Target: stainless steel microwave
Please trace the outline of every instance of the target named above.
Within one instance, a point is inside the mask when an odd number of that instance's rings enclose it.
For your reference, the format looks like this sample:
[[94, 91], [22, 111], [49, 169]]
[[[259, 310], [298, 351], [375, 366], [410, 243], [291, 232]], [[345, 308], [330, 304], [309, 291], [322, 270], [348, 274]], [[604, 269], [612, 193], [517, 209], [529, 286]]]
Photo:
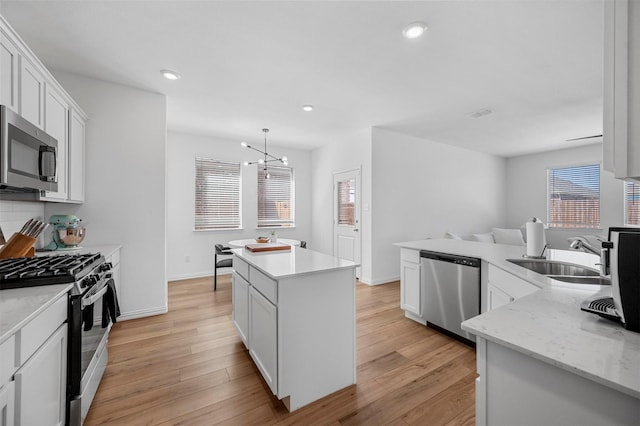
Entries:
[[5, 106], [0, 104], [0, 190], [29, 191], [57, 191], [58, 187], [56, 171], [57, 153], [58, 142], [51, 136]]

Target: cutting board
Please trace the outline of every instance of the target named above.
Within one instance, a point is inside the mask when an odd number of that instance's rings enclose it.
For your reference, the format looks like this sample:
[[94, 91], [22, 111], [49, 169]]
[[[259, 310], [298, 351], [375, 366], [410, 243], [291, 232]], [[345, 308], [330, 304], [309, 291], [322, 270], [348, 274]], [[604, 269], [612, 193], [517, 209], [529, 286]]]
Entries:
[[245, 245], [246, 249], [252, 252], [262, 252], [275, 251], [290, 250], [291, 246], [283, 243], [279, 243], [261, 243], [249, 244]]

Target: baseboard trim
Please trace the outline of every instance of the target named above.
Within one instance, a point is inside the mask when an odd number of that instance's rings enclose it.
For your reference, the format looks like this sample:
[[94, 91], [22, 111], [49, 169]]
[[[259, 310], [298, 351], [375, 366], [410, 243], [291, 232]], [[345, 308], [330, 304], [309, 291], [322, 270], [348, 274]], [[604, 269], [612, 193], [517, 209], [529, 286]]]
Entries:
[[120, 316], [118, 317], [118, 321], [123, 321], [145, 317], [153, 316], [157, 315], [166, 314], [168, 311], [168, 306], [152, 308], [128, 312], [122, 312]]
[[[213, 270], [204, 271], [182, 274], [172, 275], [168, 277], [168, 281], [173, 281], [190, 279], [197, 278], [213, 277]], [[218, 276], [222, 275], [231, 274], [233, 270], [232, 268], [218, 268]]]
[[390, 277], [379, 279], [374, 280], [367, 277], [361, 277], [360, 280], [361, 283], [371, 286], [381, 285], [401, 280], [399, 276], [392, 276], [394, 277]]

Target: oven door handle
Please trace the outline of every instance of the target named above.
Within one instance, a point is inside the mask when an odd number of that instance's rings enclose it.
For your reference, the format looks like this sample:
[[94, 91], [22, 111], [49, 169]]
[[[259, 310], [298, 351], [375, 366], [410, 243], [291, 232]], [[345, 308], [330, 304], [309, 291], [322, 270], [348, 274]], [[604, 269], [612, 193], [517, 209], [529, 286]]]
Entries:
[[108, 285], [105, 285], [104, 287], [94, 294], [88, 298], [83, 298], [82, 301], [82, 307], [84, 310], [84, 308], [93, 304], [106, 293], [108, 289]]

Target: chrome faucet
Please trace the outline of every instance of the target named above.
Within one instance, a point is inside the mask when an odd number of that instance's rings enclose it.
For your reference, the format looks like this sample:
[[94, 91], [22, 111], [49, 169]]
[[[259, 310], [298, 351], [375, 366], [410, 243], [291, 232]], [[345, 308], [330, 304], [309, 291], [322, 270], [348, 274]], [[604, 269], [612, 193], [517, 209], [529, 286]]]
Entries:
[[600, 275], [604, 277], [609, 274], [608, 256], [608, 250], [604, 248], [600, 249], [597, 249], [587, 242], [586, 238], [580, 236], [576, 237], [572, 237], [568, 238], [570, 245], [571, 249], [581, 250], [584, 252], [594, 254], [600, 257], [600, 263], [596, 263], [600, 268]]
[[600, 256], [601, 252], [600, 250], [595, 248], [587, 242], [587, 240], [583, 237], [571, 237], [567, 239], [570, 243], [570, 248], [594, 254]]

